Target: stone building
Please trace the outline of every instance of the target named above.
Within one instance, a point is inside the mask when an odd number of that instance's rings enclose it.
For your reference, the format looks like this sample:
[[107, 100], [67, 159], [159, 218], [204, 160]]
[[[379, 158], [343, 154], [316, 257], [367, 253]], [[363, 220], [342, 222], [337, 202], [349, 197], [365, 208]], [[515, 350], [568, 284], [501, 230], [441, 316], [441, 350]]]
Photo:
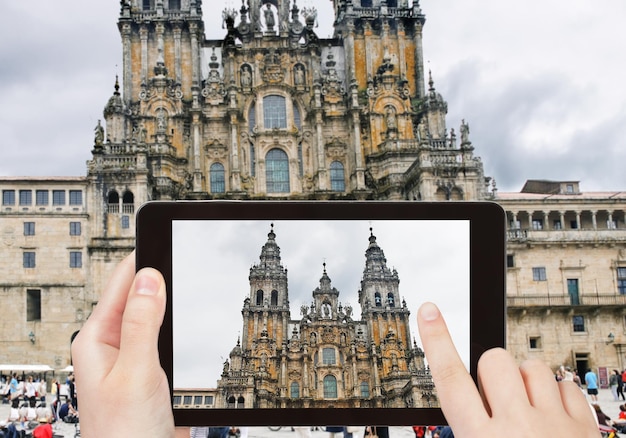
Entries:
[[485, 173], [469, 136], [469, 124], [462, 120], [456, 130], [446, 124], [447, 103], [437, 91], [431, 74], [423, 69], [422, 38], [425, 17], [417, 0], [334, 0], [335, 35], [325, 40], [315, 34], [316, 8], [300, 8], [294, 0], [247, 0], [239, 10], [224, 9], [224, 39], [205, 39], [201, 0], [122, 0], [118, 22], [123, 58], [121, 81], [112, 79], [113, 93], [96, 128], [85, 178], [0, 178], [2, 246], [0, 272], [0, 297], [8, 310], [0, 321], [0, 343], [7, 362], [40, 362], [62, 368], [70, 362], [69, 343], [95, 305], [113, 266], [134, 248], [134, 208], [151, 199], [270, 199], [496, 200], [506, 209], [510, 223], [508, 283], [509, 347], [518, 358], [541, 356], [552, 365], [625, 367], [626, 311], [623, 301], [626, 196], [622, 192], [582, 193], [576, 183], [531, 182], [521, 193], [500, 193]]

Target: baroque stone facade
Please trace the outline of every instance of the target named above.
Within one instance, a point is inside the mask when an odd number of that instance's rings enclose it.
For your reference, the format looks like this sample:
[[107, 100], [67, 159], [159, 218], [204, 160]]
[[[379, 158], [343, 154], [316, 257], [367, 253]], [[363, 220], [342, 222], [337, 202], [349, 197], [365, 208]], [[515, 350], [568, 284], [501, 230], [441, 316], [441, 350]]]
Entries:
[[[301, 319], [292, 319], [289, 304], [287, 271], [283, 266], [276, 236], [272, 228], [260, 255], [259, 262], [250, 268], [250, 291], [242, 309], [243, 321], [242, 336], [231, 352], [215, 391], [197, 391], [198, 394], [216, 394], [214, 407], [252, 408], [407, 407], [437, 407], [438, 403], [430, 373], [424, 362], [424, 353], [411, 339], [408, 304], [400, 299], [398, 272], [388, 268], [384, 254], [373, 233], [369, 238], [365, 265], [359, 291], [360, 320], [354, 320], [352, 306], [341, 304], [339, 291], [332, 286], [325, 266], [318, 286], [313, 292], [311, 305], [301, 305]], [[175, 395], [182, 396], [177, 400], [183, 407], [184, 393], [175, 388]]]
[[294, 0], [248, 0], [239, 10], [224, 9], [224, 39], [205, 39], [201, 0], [122, 0], [118, 25], [122, 39], [123, 69], [96, 129], [85, 178], [0, 178], [2, 245], [0, 271], [0, 295], [6, 311], [0, 322], [0, 343], [6, 362], [45, 363], [61, 369], [70, 363], [69, 342], [90, 314], [114, 265], [134, 247], [134, 211], [144, 201], [162, 199], [277, 199], [493, 200], [506, 208], [509, 224], [507, 287], [509, 348], [517, 358], [541, 357], [554, 367], [561, 365], [626, 368], [626, 306], [624, 302], [626, 275], [626, 195], [622, 192], [583, 193], [576, 182], [553, 183], [532, 180], [520, 193], [501, 193], [483, 171], [482, 161], [475, 156], [468, 123], [463, 120], [456, 130], [446, 125], [447, 103], [437, 91], [431, 74], [423, 69], [422, 34], [425, 18], [417, 0], [335, 0], [335, 37], [325, 40], [315, 34], [316, 8], [300, 8]]

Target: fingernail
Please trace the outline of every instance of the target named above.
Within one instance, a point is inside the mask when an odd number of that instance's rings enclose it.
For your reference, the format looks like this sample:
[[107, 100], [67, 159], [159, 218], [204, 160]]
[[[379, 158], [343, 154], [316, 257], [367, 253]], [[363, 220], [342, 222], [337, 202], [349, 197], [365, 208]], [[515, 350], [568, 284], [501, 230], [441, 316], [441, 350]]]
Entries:
[[157, 295], [159, 288], [159, 281], [151, 275], [149, 273], [141, 271], [137, 273], [135, 281], [135, 289], [137, 294], [144, 295]]
[[421, 316], [423, 320], [428, 321], [433, 321], [439, 317], [440, 315], [439, 309], [433, 304], [429, 302], [425, 302], [421, 307], [419, 311]]

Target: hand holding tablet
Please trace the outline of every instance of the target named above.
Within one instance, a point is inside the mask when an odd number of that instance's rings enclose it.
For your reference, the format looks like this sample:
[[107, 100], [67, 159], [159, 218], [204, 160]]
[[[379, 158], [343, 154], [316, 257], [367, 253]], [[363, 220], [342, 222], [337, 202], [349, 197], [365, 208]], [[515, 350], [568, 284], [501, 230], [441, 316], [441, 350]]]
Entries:
[[280, 425], [373, 424], [400, 425], [445, 423], [428, 365], [425, 361], [413, 313], [422, 302], [435, 300], [454, 323], [450, 329], [465, 366], [474, 377], [479, 355], [488, 348], [504, 345], [504, 220], [502, 208], [490, 203], [342, 202], [159, 202], [146, 204], [137, 215], [137, 265], [154, 267], [163, 273], [167, 286], [168, 305], [159, 343], [161, 362], [171, 386], [176, 425]]

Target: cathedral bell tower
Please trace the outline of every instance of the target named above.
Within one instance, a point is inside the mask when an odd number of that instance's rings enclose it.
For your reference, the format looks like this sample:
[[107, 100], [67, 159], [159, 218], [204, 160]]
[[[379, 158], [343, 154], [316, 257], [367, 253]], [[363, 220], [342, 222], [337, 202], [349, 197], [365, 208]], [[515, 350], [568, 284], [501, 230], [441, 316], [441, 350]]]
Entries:
[[370, 228], [369, 245], [365, 253], [366, 261], [359, 293], [359, 301], [362, 311], [362, 318], [368, 322], [368, 330], [374, 343], [378, 346], [391, 335], [406, 347], [410, 346], [410, 334], [407, 329], [409, 325], [409, 311], [404, 300], [400, 301], [399, 290], [399, 278], [396, 269], [390, 270], [387, 266], [387, 262], [383, 250], [378, 246], [376, 238]]
[[267, 340], [274, 345], [273, 349], [281, 347], [288, 339], [289, 306], [288, 293], [287, 271], [281, 263], [280, 249], [276, 242], [276, 236], [273, 226], [268, 234], [268, 241], [262, 246], [259, 262], [250, 268], [249, 281], [250, 286], [249, 295], [245, 301], [243, 310], [244, 328], [242, 339], [243, 349], [249, 351], [254, 343]]

